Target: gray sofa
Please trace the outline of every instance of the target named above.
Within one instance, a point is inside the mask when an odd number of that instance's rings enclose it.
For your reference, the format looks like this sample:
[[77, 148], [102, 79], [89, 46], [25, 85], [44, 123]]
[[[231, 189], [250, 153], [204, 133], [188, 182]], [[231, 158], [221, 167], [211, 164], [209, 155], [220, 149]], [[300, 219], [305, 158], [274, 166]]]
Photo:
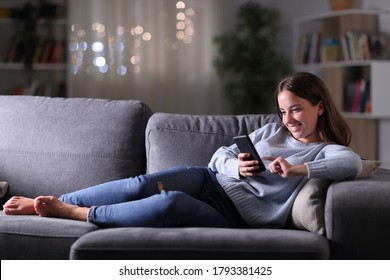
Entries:
[[[17, 195], [32, 197], [39, 195], [58, 195], [107, 181], [156, 171], [175, 165], [206, 165], [214, 151], [221, 145], [231, 145], [233, 135], [248, 133], [270, 121], [278, 121], [275, 115], [213, 116], [181, 115], [162, 113], [153, 114], [148, 106], [138, 101], [115, 101], [92, 99], [69, 99], [23, 96], [0, 96], [0, 181], [9, 182], [8, 192], [0, 200], [1, 206], [10, 196]], [[325, 186], [316, 185], [322, 192], [315, 200], [320, 213], [317, 218], [323, 225], [319, 232], [294, 221], [293, 213], [285, 229], [157, 228], [119, 228], [103, 229], [88, 223], [63, 219], [32, 216], [7, 216], [0, 213], [0, 259], [7, 259], [329, 259], [390, 259], [390, 170], [380, 169], [370, 177], [349, 182], [334, 182]]]

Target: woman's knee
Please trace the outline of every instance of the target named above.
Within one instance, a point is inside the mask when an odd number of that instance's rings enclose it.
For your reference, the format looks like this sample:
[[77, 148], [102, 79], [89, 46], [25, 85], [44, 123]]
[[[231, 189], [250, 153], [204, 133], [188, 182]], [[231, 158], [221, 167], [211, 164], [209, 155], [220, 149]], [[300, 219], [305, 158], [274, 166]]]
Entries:
[[177, 191], [163, 191], [159, 196], [160, 201], [156, 204], [154, 209], [160, 212], [156, 215], [163, 217], [170, 217], [171, 219], [186, 220], [184, 221], [190, 220], [195, 217], [212, 217], [213, 211], [210, 206], [201, 201], [194, 198], [183, 192]]
[[182, 192], [178, 191], [161, 191], [161, 196], [163, 204], [163, 211], [167, 214], [178, 213], [176, 212], [181, 211], [185, 208], [182, 207], [185, 206], [188, 199], [188, 195]]

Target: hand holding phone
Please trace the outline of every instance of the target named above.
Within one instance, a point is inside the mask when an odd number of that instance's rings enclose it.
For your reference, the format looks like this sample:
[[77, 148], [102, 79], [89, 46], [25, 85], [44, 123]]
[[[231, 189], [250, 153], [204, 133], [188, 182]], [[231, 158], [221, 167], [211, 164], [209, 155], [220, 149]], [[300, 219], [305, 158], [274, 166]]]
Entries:
[[240, 153], [247, 153], [251, 155], [251, 157], [247, 159], [249, 160], [254, 160], [258, 161], [259, 165], [259, 172], [265, 171], [266, 169], [264, 164], [253, 144], [248, 135], [240, 135], [242, 136], [237, 136], [233, 138], [237, 146], [240, 151]]

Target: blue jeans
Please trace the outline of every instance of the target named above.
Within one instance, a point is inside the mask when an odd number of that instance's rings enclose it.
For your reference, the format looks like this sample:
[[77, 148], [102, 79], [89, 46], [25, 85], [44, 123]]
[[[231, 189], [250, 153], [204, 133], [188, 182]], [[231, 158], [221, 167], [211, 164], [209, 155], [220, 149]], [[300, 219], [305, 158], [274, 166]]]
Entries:
[[137, 177], [109, 182], [63, 195], [59, 198], [66, 203], [90, 208], [88, 216], [88, 221], [103, 227], [188, 227], [192, 226], [217, 227], [242, 227], [244, 223], [233, 204], [224, 192], [216, 180], [215, 175], [210, 169], [203, 167], [185, 167], [179, 166], [152, 174], [142, 175]]

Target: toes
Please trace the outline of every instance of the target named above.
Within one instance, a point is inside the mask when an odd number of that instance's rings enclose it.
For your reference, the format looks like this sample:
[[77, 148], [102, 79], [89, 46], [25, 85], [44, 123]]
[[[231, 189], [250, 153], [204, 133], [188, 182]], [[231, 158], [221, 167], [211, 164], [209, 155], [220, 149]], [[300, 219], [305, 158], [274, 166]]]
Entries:
[[41, 197], [37, 197], [34, 201], [34, 208], [37, 213], [41, 216], [51, 216], [52, 214], [53, 202], [57, 201], [56, 200], [56, 198], [52, 196], [39, 196]]
[[19, 215], [20, 213], [21, 212], [17, 209], [8, 208], [4, 208], [3, 211], [4, 214], [7, 215]]
[[42, 198], [43, 197], [37, 197], [34, 201], [34, 205], [35, 211], [39, 213], [40, 214], [39, 212], [43, 210], [45, 208], [46, 204]]
[[57, 199], [56, 198], [52, 196], [40, 196], [36, 198], [35, 199], [35, 204], [42, 205], [47, 204], [52, 202]]
[[11, 197], [3, 206], [4, 207], [14, 206], [16, 202], [21, 198], [17, 196], [13, 196], [15, 197]]
[[12, 202], [9, 202], [3, 205], [3, 209], [8, 208], [9, 209], [13, 208], [17, 208], [18, 206], [18, 205]]

